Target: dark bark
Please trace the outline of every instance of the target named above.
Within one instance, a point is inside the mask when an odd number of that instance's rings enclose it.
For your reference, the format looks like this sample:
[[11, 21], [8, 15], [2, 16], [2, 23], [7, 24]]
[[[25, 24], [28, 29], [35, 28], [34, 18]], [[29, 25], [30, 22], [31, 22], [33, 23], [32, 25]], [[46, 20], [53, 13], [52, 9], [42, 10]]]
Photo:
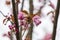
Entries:
[[[30, 9], [29, 7], [30, 16], [31, 15], [33, 15], [33, 11], [34, 7], [33, 4], [33, 0], [29, 0]], [[33, 28], [33, 21], [31, 24], [31, 26], [29, 30], [29, 32], [30, 40], [32, 40], [32, 36]], [[32, 21], [32, 18], [31, 19], [30, 21]]]
[[[32, 36], [33, 28], [33, 23], [32, 18], [28, 21], [32, 23], [30, 24], [31, 28], [30, 26], [27, 36], [28, 39], [26, 40], [32, 40]], [[33, 16], [33, 8], [34, 10], [33, 4], [33, 0], [29, 0], [29, 7], [30, 5], [29, 11], [31, 16]]]
[[54, 25], [53, 29], [52, 40], [55, 40], [56, 34], [57, 25], [59, 13], [60, 1], [60, 0], [58, 0], [56, 12], [54, 20]]
[[[16, 29], [18, 29], [18, 32], [16, 32], [16, 39], [19, 40], [20, 40], [19, 33], [19, 27], [17, 15], [18, 13], [18, 5], [19, 4], [15, 4], [15, 0], [12, 0], [12, 6], [13, 10], [14, 22], [16, 26]], [[17, 5], [17, 7], [15, 6]]]

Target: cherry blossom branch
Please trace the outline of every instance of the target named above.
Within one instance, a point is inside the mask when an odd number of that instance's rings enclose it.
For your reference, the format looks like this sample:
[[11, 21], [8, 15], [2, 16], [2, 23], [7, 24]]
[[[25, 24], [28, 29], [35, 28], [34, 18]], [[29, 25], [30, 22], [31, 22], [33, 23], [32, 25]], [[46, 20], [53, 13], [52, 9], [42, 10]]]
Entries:
[[[3, 21], [3, 25], [4, 23], [5, 22], [5, 26], [9, 20], [12, 24], [13, 23], [7, 15], [4, 15], [2, 11], [0, 11], [0, 12], [5, 18]], [[5, 21], [5, 20], [7, 19], [6, 23]]]
[[[20, 40], [19, 33], [19, 27], [17, 15], [18, 13], [18, 7], [16, 7], [15, 2], [15, 0], [12, 0], [12, 6], [13, 10], [14, 20], [15, 26], [16, 24], [16, 29], [18, 29], [18, 32], [16, 32], [16, 39], [19, 40]], [[17, 6], [18, 6], [18, 5], [17, 4]], [[17, 9], [16, 10], [16, 8], [17, 8]]]
[[56, 34], [57, 25], [59, 13], [60, 1], [60, 0], [58, 0], [56, 12], [54, 20], [54, 25], [53, 29], [52, 40], [55, 40]]
[[[31, 22], [30, 26], [31, 26], [29, 29], [28, 33], [26, 37], [26, 40], [31, 40], [32, 40], [32, 36], [33, 28], [33, 23], [32, 21], [31, 23], [32, 19], [31, 17], [29, 21]], [[34, 10], [33, 4], [33, 0], [29, 0], [29, 6], [30, 4], [29, 12], [30, 10], [30, 15], [33, 16], [33, 8]], [[28, 38], [29, 39], [27, 39], [27, 38]]]
[[[33, 15], [33, 11], [34, 7], [33, 4], [33, 0], [29, 0], [30, 9], [29, 7], [29, 9], [31, 17]], [[31, 27], [29, 29], [30, 40], [32, 40], [32, 36], [33, 28], [33, 21], [31, 24]], [[33, 20], [29, 20], [31, 21]]]
[[[19, 34], [20, 40], [22, 40], [22, 27], [20, 26]], [[18, 12], [18, 0], [17, 0], [16, 5], [17, 9], [16, 7], [17, 10], [16, 11]], [[22, 8], [23, 8], [23, 7], [22, 6]], [[22, 9], [21, 8], [21, 10], [22, 10]], [[17, 13], [17, 14], [18, 14], [19, 13]]]
[[0, 13], [5, 17], [6, 17], [1, 10]]

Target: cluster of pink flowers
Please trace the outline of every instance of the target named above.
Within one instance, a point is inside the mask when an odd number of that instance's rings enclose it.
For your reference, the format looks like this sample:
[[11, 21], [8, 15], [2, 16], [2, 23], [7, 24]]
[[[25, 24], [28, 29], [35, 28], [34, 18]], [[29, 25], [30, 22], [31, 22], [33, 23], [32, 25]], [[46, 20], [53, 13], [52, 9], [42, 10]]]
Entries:
[[9, 25], [9, 29], [12, 30], [15, 28], [15, 24], [13, 25]]
[[14, 32], [18, 32], [18, 29], [17, 29], [15, 24], [11, 25], [8, 26], [10, 30], [12, 30]]
[[[27, 19], [26, 15], [27, 16], [29, 16], [23, 13], [24, 12], [19, 12], [18, 17], [19, 20], [21, 21], [20, 24], [26, 26], [24, 27], [28, 26], [28, 22], [26, 21]], [[40, 16], [36, 15], [33, 17], [32, 16], [32, 21], [37, 25], [38, 25], [42, 22], [38, 19], [40, 19]]]
[[[20, 25], [18, 26], [24, 26], [24, 29], [27, 29], [30, 24], [29, 22], [28, 24], [27, 18], [28, 20], [27, 16], [29, 16], [23, 12], [20, 11], [18, 14], [18, 20], [20, 20], [19, 23]], [[6, 33], [8, 34], [3, 34], [3, 36], [11, 37], [9, 36], [11, 36], [11, 32], [12, 31], [12, 32], [18, 32], [18, 29], [16, 29], [16, 25], [14, 23], [8, 26], [10, 30], [12, 30], [10, 32]], [[40, 19], [40, 16], [36, 15], [33, 17], [32, 18], [33, 23], [37, 24], [35, 25], [37, 26], [42, 22], [38, 19]], [[7, 17], [4, 21], [4, 23], [7, 18], [10, 22], [11, 18], [7, 16]], [[12, 21], [11, 20], [11, 22], [12, 22]]]
[[20, 11], [18, 14], [18, 20], [20, 20], [19, 24], [20, 26], [24, 26], [26, 29], [28, 26], [28, 24], [26, 16], [23, 12]]

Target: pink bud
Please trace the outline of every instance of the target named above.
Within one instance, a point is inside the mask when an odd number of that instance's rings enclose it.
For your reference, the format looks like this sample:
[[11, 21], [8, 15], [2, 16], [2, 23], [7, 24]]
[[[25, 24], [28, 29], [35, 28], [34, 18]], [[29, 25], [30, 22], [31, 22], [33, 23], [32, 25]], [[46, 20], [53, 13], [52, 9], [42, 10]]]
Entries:
[[8, 35], [7, 34], [3, 34], [4, 37]]
[[9, 37], [11, 34], [9, 31], [8, 33]]
[[11, 25], [9, 25], [9, 29], [11, 30], [15, 28], [15, 24]]
[[34, 21], [36, 25], [42, 24], [41, 23], [41, 21], [37, 20]]
[[16, 28], [15, 27], [15, 31], [17, 34], [19, 30]]
[[9, 25], [9, 29], [12, 30], [12, 25]]

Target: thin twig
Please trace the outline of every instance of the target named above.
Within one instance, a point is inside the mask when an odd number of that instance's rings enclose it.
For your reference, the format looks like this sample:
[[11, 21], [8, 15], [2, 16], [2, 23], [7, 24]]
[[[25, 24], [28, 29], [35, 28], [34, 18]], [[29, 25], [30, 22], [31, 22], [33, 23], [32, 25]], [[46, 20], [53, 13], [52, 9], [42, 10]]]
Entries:
[[13, 40], [13, 35], [11, 30], [11, 32], [10, 39]]
[[26, 0], [22, 0], [22, 1], [21, 12], [23, 10], [24, 2]]
[[[22, 27], [20, 25], [20, 38], [21, 36], [20, 40], [22, 40]], [[22, 0], [21, 12], [22, 10], [23, 12], [24, 0]]]
[[6, 17], [1, 10], [0, 13], [5, 17]]
[[44, 5], [40, 7], [37, 13], [36, 14], [40, 16], [41, 16], [41, 11], [43, 8], [43, 6], [44, 8], [46, 4], [46, 0], [44, 0], [44, 4], [43, 2]]
[[59, 13], [60, 1], [60, 0], [58, 0], [56, 12], [54, 20], [54, 25], [53, 29], [52, 40], [55, 40], [56, 34], [57, 25]]

